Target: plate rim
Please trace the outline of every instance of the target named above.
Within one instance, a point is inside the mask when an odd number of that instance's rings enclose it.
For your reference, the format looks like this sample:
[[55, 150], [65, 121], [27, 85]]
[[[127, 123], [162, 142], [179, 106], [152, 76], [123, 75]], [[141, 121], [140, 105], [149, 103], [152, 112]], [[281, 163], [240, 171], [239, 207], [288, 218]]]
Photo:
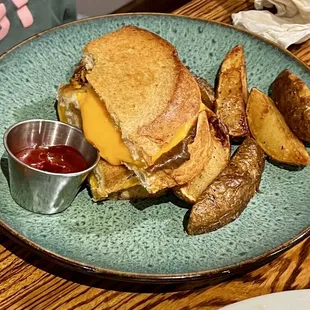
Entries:
[[[195, 281], [203, 279], [213, 279], [217, 277], [228, 277], [234, 274], [240, 274], [247, 270], [261, 266], [263, 263], [271, 260], [300, 242], [310, 235], [310, 225], [292, 238], [285, 242], [261, 254], [232, 265], [214, 269], [198, 271], [194, 272], [165, 274], [128, 272], [105, 268], [83, 263], [54, 252], [43, 247], [28, 239], [5, 223], [1, 218], [0, 225], [1, 230], [18, 243], [21, 243], [45, 258], [69, 268], [81, 272], [116, 280], [154, 284], [166, 283], [183, 283], [186, 281]], [[67, 27], [72, 25], [90, 21], [116, 17], [138, 16], [155, 16], [198, 21], [200, 22], [214, 24], [224, 27], [230, 28], [253, 37], [270, 45], [286, 54], [296, 61], [310, 73], [310, 67], [291, 52], [277, 45], [273, 42], [260, 36], [243, 29], [221, 22], [206, 19], [166, 13], [122, 13], [118, 14], [100, 15], [78, 20], [47, 29], [19, 43], [0, 56], [0, 61], [23, 45], [50, 32]]]
[[0, 220], [0, 232], [3, 231], [9, 237], [18, 243], [24, 245], [48, 260], [52, 261], [76, 271], [101, 277], [107, 278], [113, 280], [118, 280], [130, 282], [135, 282], [151, 284], [172, 284], [197, 281], [200, 280], [213, 279], [223, 277], [227, 277], [234, 275], [242, 274], [257, 268], [277, 257], [284, 252], [296, 245], [310, 235], [310, 226], [295, 237], [284, 243], [264, 253], [241, 262], [224, 267], [213, 269], [187, 273], [163, 274], [159, 274], [139, 273], [120, 271], [113, 269], [108, 269], [77, 261], [51, 251], [39, 245], [23, 236]]

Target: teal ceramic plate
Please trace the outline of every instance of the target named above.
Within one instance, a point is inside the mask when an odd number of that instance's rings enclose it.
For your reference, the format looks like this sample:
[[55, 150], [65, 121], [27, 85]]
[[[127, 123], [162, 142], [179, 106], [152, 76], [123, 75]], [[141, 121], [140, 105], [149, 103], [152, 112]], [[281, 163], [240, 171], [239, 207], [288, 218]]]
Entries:
[[[310, 219], [310, 167], [299, 171], [284, 170], [268, 163], [262, 178], [261, 190], [238, 219], [232, 223], [214, 232], [198, 236], [187, 236], [183, 228], [183, 220], [187, 210], [171, 195], [155, 201], [134, 202], [126, 201], [108, 201], [101, 204], [92, 203], [87, 190], [81, 191], [69, 209], [59, 215], [47, 216], [32, 214], [16, 205], [10, 195], [7, 179], [7, 163], [4, 148], [0, 145], [2, 172], [0, 176], [0, 212], [1, 226], [12, 235], [42, 253], [76, 269], [104, 276], [132, 280], [160, 282], [186, 281], [203, 277], [214, 277], [229, 273], [239, 272], [257, 264], [288, 248], [309, 233]], [[9, 126], [18, 121], [35, 118], [57, 119], [54, 106], [57, 87], [68, 80], [76, 63], [80, 60], [82, 47], [90, 40], [125, 25], [132, 24], [148, 29], [162, 36], [174, 44], [178, 50], [181, 58], [193, 71], [213, 83], [218, 69], [226, 53], [235, 45], [242, 44], [246, 53], [249, 88], [255, 86], [266, 92], [274, 79], [282, 69], [288, 68], [310, 85], [310, 70], [290, 54], [254, 36], [236, 29], [211, 22], [167, 15], [156, 15], [146, 14], [109, 16], [76, 22], [44, 33], [22, 44], [2, 57], [0, 63], [0, 94], [1, 136]]]

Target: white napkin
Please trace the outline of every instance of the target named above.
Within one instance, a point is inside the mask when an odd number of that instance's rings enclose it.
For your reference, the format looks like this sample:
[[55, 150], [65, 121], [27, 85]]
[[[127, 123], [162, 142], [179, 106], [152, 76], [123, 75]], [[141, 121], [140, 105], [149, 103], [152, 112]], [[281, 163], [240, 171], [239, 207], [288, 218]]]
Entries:
[[[276, 43], [282, 47], [286, 48], [294, 43], [299, 44], [309, 39], [310, 39], [310, 0], [254, 0], [255, 7], [258, 11], [253, 10], [240, 12], [232, 15], [233, 24], [239, 27], [244, 28], [250, 31], [266, 38]], [[270, 9], [274, 5], [277, 10], [276, 16], [268, 11], [260, 11], [265, 7]]]

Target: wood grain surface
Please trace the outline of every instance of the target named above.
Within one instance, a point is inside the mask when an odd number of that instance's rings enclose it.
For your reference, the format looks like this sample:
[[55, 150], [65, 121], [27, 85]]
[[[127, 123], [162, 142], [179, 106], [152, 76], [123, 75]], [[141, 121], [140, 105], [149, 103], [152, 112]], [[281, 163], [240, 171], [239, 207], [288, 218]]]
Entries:
[[[88, 309], [124, 309], [129, 310], [138, 309], [181, 309], [185, 310], [194, 309], [218, 309], [225, 305], [259, 295], [285, 290], [310, 288], [310, 237], [268, 264], [252, 272], [225, 282], [211, 285], [207, 283], [191, 284], [179, 286], [151, 285], [145, 285], [111, 281], [73, 272], [41, 258], [10, 240], [5, 235], [0, 235], [0, 309]], [[179, 9], [174, 13], [195, 17], [206, 18], [231, 24], [231, 14], [243, 10], [252, 9], [253, 5], [251, 1], [237, 0], [196, 0]], [[300, 45], [291, 47], [290, 50], [298, 57], [310, 66], [310, 41]]]
[[[241, 11], [254, 9], [253, 1], [247, 0], [194, 0], [174, 12], [175, 14], [188, 16], [212, 20], [229, 24], [232, 24], [231, 14]], [[292, 53], [310, 66], [310, 39], [304, 43], [299, 45], [294, 45], [288, 48]]]

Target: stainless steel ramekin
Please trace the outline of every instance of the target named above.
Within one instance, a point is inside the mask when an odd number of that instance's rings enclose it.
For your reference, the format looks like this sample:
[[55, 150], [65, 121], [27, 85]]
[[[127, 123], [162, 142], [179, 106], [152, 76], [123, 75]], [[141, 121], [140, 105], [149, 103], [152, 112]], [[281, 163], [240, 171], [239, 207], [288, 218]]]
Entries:
[[[97, 164], [100, 158], [98, 151], [86, 140], [83, 134], [79, 129], [57, 121], [45, 120], [28, 120], [14, 125], [7, 130], [4, 135], [4, 145], [8, 153], [9, 173], [9, 182], [12, 197], [19, 205], [32, 212], [44, 214], [52, 214], [61, 212], [67, 208], [73, 201], [86, 177]], [[80, 172], [64, 174], [47, 172], [30, 167], [17, 159], [16, 154], [22, 150], [29, 148], [34, 148], [40, 146], [52, 146], [55, 145], [65, 145], [73, 147], [81, 153], [87, 162], [88, 168]]]

